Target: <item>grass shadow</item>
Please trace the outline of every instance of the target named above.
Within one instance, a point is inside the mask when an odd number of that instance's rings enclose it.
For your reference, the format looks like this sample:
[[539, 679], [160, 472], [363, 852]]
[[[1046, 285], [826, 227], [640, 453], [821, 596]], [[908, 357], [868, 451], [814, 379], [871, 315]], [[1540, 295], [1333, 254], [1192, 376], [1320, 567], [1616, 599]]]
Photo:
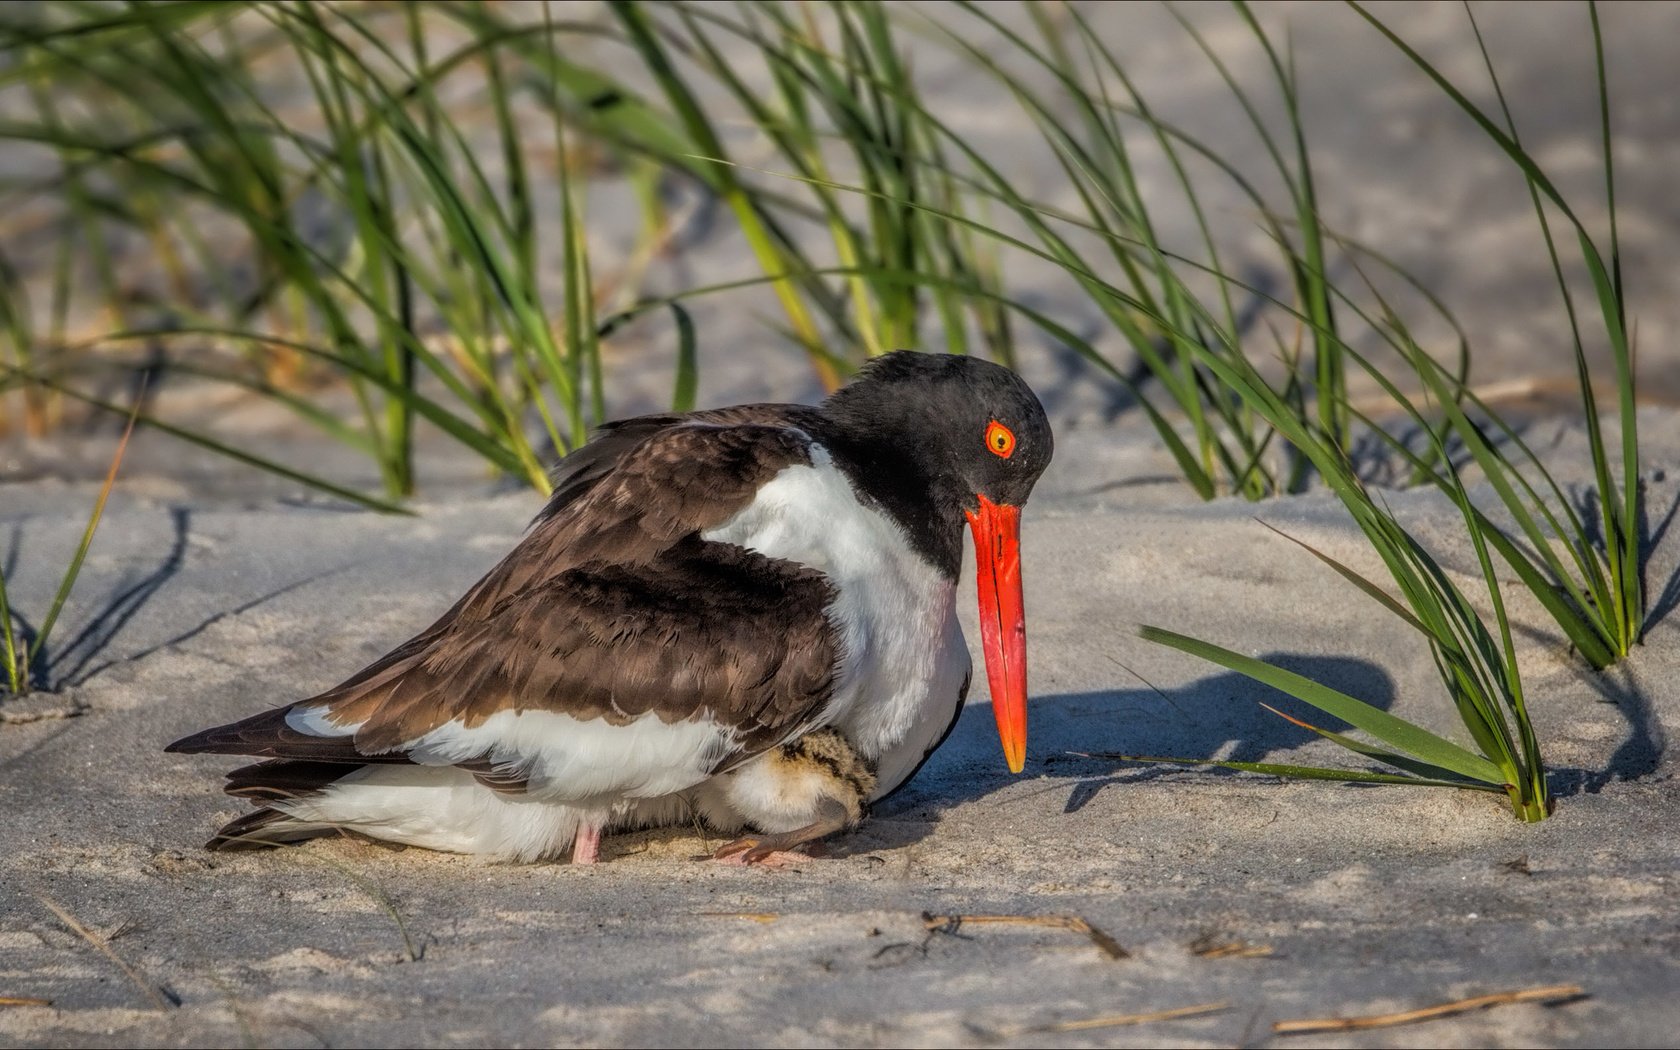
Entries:
[[169, 548], [161, 562], [144, 576], [130, 584], [120, 586], [81, 630], [62, 647], [48, 646], [41, 655], [42, 687], [58, 688], [82, 685], [92, 674], [88, 668], [101, 653], [105, 652], [124, 628], [182, 568], [191, 532], [192, 511], [184, 506], [170, 509], [172, 536]]
[[[65, 645], [45, 644], [30, 660], [31, 689], [52, 692], [81, 685], [110, 662], [88, 671], [89, 665], [107, 649], [132, 619], [183, 566], [191, 529], [192, 510], [177, 506], [170, 511], [172, 537], [168, 550], [159, 564], [137, 581], [120, 583], [89, 620]], [[40, 628], [14, 606], [11, 611], [18, 644], [34, 652]], [[15, 568], [20, 542], [18, 528], [14, 528], [11, 546], [5, 561], [8, 572]]]
[[[1662, 520], [1655, 529], [1650, 529], [1647, 514], [1648, 507], [1643, 492], [1639, 505], [1641, 515], [1640, 528], [1642, 540], [1642, 551], [1641, 564], [1648, 568], [1652, 555], [1664, 542], [1680, 510], [1680, 492], [1677, 492]], [[1680, 569], [1670, 575], [1648, 607], [1645, 627], [1647, 631], [1680, 606]], [[1646, 581], [1646, 593], [1650, 594], [1649, 581]]]
[[1666, 731], [1646, 691], [1640, 687], [1632, 667], [1625, 664], [1602, 672], [1581, 671], [1580, 678], [1600, 696], [1600, 702], [1614, 705], [1628, 724], [1628, 733], [1602, 769], [1558, 768], [1551, 770], [1552, 792], [1559, 797], [1598, 793], [1612, 782], [1638, 780], [1657, 772], [1666, 752]]
[[273, 589], [230, 608], [213, 614], [188, 629], [127, 656], [113, 657], [82, 673], [74, 684], [78, 685], [90, 680], [119, 663], [136, 662], [191, 640], [217, 624], [242, 615], [271, 601], [321, 580], [342, 573], [343, 568], [320, 571]]
[[[1138, 766], [1084, 755], [1111, 753], [1244, 761], [1275, 760], [1318, 737], [1261, 708], [1262, 702], [1295, 713], [1303, 711], [1299, 702], [1246, 676], [1227, 672], [1204, 678], [1177, 689], [1158, 692], [1146, 686], [1035, 697], [1030, 701], [1028, 770], [1076, 779], [1063, 812], [1078, 812], [1110, 787], [1181, 772], [1180, 767]], [[1004, 770], [989, 703], [970, 703], [947, 741], [908, 784], [876, 805], [872, 839], [888, 838], [888, 846], [905, 845], [926, 835], [941, 810], [986, 796], [1017, 781]], [[1361, 659], [1272, 652], [1261, 658], [1387, 709], [1397, 694], [1392, 678], [1380, 665]], [[1234, 775], [1215, 767], [1201, 775]]]

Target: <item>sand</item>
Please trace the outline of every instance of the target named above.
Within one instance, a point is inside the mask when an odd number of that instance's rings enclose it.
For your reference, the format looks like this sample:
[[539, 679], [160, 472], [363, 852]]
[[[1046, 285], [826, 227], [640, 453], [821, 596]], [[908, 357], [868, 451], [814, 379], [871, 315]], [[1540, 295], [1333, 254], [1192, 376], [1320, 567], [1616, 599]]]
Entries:
[[[1058, 457], [1025, 517], [1032, 704], [1027, 773], [1011, 778], [1000, 757], [982, 681], [950, 740], [912, 784], [822, 858], [777, 872], [698, 861], [721, 840], [687, 828], [609, 837], [602, 866], [506, 865], [344, 839], [274, 854], [206, 854], [199, 843], [239, 806], [217, 793], [226, 760], [162, 754], [175, 736], [328, 687], [422, 626], [509, 548], [540, 501], [485, 484], [472, 463], [434, 441], [416, 517], [395, 519], [334, 505], [151, 437], [138, 446], [56, 638], [58, 691], [0, 703], [0, 992], [50, 1005], [0, 1005], [0, 1043], [23, 1045], [1437, 1045], [1671, 1045], [1680, 1039], [1680, 793], [1667, 735], [1679, 721], [1680, 413], [1660, 402], [1675, 369], [1675, 302], [1651, 302], [1639, 313], [1652, 404], [1642, 413], [1656, 625], [1623, 669], [1598, 677], [1573, 660], [1534, 602], [1515, 601], [1523, 668], [1559, 799], [1553, 819], [1524, 826], [1492, 795], [1407, 788], [1359, 788], [1088, 758], [1117, 753], [1344, 764], [1344, 754], [1260, 709], [1273, 693], [1135, 636], [1139, 623], [1160, 624], [1282, 662], [1452, 736], [1458, 732], [1425, 648], [1390, 615], [1254, 520], [1258, 517], [1369, 572], [1381, 569], [1331, 497], [1319, 492], [1257, 504], [1194, 498], [1145, 424], [1050, 350], [1027, 358], [1058, 427]], [[1436, 267], [1487, 342], [1486, 379], [1566, 373], [1567, 351], [1515, 202], [1477, 183], [1433, 197], [1429, 181], [1477, 140], [1416, 84], [1377, 91], [1399, 69], [1340, 11], [1321, 17], [1289, 9], [1326, 136], [1324, 165], [1345, 215]], [[0, 466], [0, 546], [17, 606], [38, 620], [96, 488], [84, 478], [110, 440], [69, 433], [42, 444], [8, 446]], [[1629, 242], [1645, 255], [1629, 276], [1650, 295], [1674, 272], [1669, 172], [1680, 117], [1653, 66], [1673, 8], [1623, 16], [1608, 14], [1627, 86]], [[732, 342], [719, 312], [710, 320], [705, 403], [810, 395], [808, 374], [741, 315]], [[1563, 1005], [1520, 1004], [1354, 1035], [1272, 1037], [1275, 1020], [1404, 1010], [1485, 993], [1576, 983], [1586, 994]], [[1494, 15], [1541, 101], [1557, 157], [1592, 139], [1591, 107], [1547, 103], [1537, 59], [1580, 44], [1572, 14]], [[1436, 493], [1392, 492], [1392, 504], [1468, 588], [1476, 569], [1453, 512]], [[224, 424], [353, 483], [370, 472], [246, 405]], [[668, 383], [654, 338], [616, 359], [625, 413], [650, 407]], [[1587, 477], [1578, 420], [1537, 414], [1529, 431], [1577, 493]], [[1466, 62], [1451, 8], [1416, 8], [1401, 23]], [[1061, 1022], [1213, 1004], [1221, 1008], [1181, 1019], [1053, 1033]], [[1123, 959], [1068, 925], [931, 921], [926, 916], [1077, 917], [1119, 943]], [[1385, 114], [1363, 130], [1332, 120], [1338, 100]], [[1465, 229], [1492, 207], [1455, 252], [1418, 231]], [[1215, 87], [1188, 76], [1179, 105], [1192, 108]], [[1380, 180], [1376, 173], [1413, 149], [1427, 154]], [[1165, 53], [1148, 70], [1161, 86], [1175, 75]], [[959, 601], [973, 639], [971, 580]]]

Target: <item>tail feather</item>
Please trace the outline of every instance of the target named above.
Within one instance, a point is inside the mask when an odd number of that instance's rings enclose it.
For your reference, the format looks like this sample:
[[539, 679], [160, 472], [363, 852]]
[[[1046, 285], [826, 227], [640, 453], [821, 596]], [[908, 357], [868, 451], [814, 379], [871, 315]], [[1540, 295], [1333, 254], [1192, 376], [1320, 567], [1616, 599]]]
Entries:
[[398, 751], [370, 755], [357, 751], [353, 735], [319, 736], [299, 731], [289, 725], [286, 717], [295, 704], [266, 711], [239, 721], [208, 729], [172, 742], [164, 751], [176, 753], [215, 753], [245, 755], [261, 758], [306, 760], [321, 763], [353, 763], [359, 766], [374, 762], [408, 762], [406, 753]]
[[362, 767], [336, 762], [279, 759], [259, 762], [240, 767], [228, 773], [224, 789], [227, 794], [251, 800], [260, 807], [226, 824], [205, 844], [208, 849], [226, 851], [261, 849], [304, 841], [334, 831], [334, 825], [297, 819], [280, 809], [263, 803], [280, 803], [309, 796]]
[[226, 773], [225, 793], [252, 802], [256, 808], [224, 825], [205, 845], [216, 851], [252, 850], [286, 845], [344, 831], [399, 843], [528, 860], [557, 855], [571, 844], [580, 822], [587, 817], [598, 822], [611, 816], [564, 805], [527, 804], [527, 782], [518, 772], [500, 769], [486, 756], [446, 766], [417, 765], [402, 751], [368, 755], [356, 750], [354, 735], [316, 736], [293, 728], [286, 719], [291, 707], [281, 707], [177, 740], [166, 749], [171, 752], [247, 755], [259, 759]]
[[264, 807], [255, 810], [225, 824], [205, 845], [207, 849], [215, 851], [234, 851], [264, 849], [301, 842], [330, 833], [335, 829], [330, 825], [297, 820], [278, 810]]
[[280, 759], [259, 762], [237, 768], [226, 774], [225, 793], [262, 802], [274, 802], [298, 798], [319, 790], [360, 768], [343, 763]]

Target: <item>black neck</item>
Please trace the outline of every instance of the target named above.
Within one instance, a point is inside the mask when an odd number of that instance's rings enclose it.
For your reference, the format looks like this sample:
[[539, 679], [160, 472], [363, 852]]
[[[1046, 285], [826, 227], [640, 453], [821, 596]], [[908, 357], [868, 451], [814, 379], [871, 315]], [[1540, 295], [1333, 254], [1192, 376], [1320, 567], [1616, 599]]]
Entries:
[[845, 474], [860, 497], [879, 508], [906, 531], [911, 547], [946, 579], [955, 580], [960, 571], [962, 555], [962, 517], [957, 495], [946, 492], [938, 472], [924, 463], [909, 433], [882, 426], [878, 417], [859, 427], [843, 413], [824, 412], [820, 433], [813, 435], [832, 455], [835, 465]]

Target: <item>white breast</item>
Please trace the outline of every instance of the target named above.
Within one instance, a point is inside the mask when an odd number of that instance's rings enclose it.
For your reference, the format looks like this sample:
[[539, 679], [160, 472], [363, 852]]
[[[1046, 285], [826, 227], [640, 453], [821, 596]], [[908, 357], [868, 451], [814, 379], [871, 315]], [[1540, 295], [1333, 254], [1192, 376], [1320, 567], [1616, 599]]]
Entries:
[[838, 594], [828, 613], [841, 636], [842, 654], [834, 695], [817, 723], [838, 727], [864, 756], [879, 763], [880, 793], [887, 792], [911, 772], [949, 723], [970, 661], [954, 606], [955, 585], [913, 550], [903, 529], [883, 513], [860, 502], [847, 479], [820, 446], [812, 445], [813, 465], [787, 467], [761, 489], [754, 501], [728, 521], [702, 535], [706, 540], [736, 544], [775, 558], [796, 562], [824, 572]]

